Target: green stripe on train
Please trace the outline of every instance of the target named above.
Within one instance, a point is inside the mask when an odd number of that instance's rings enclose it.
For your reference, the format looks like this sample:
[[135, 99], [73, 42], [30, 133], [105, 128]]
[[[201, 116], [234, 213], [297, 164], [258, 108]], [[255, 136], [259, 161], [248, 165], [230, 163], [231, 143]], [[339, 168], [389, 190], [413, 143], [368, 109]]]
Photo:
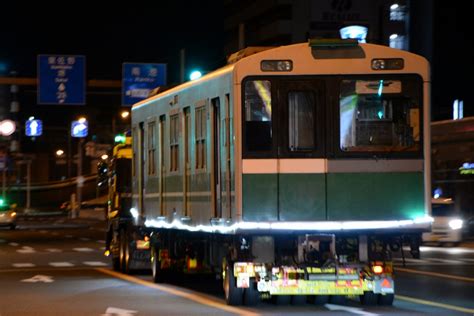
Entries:
[[424, 215], [424, 182], [422, 173], [334, 173], [328, 175], [327, 181], [328, 215], [328, 220], [387, 220], [412, 219]]
[[243, 174], [243, 219], [246, 221], [259, 221], [263, 220], [270, 221], [315, 221], [324, 220], [326, 216], [325, 191], [325, 174]]
[[387, 220], [412, 219], [424, 215], [423, 173], [336, 173], [328, 174], [243, 174], [243, 220], [248, 221], [319, 221], [323, 220], [338, 221], [361, 220]]

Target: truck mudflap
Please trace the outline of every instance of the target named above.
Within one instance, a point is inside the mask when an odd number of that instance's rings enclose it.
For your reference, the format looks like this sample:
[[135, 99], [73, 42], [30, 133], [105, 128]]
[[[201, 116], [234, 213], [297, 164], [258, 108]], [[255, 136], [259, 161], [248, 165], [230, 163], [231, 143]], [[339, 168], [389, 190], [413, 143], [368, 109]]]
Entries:
[[[240, 262], [234, 263], [234, 274], [236, 278], [237, 287], [242, 288], [248, 288], [252, 278], [256, 279], [258, 292], [265, 292], [271, 295], [361, 295], [365, 292], [372, 292], [376, 294], [390, 294], [394, 293], [394, 282], [391, 274], [376, 276], [363, 277], [362, 268], [352, 267], [324, 268], [310, 267], [301, 268], [289, 267], [273, 267], [269, 269], [263, 264]], [[271, 273], [267, 273], [270, 269]]]

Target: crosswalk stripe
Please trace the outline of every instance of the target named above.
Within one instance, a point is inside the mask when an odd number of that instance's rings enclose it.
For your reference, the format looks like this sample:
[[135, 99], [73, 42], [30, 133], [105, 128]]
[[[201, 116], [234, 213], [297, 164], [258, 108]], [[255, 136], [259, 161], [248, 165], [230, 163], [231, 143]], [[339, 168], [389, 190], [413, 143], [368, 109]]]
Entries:
[[13, 267], [18, 268], [28, 268], [35, 267], [36, 265], [32, 263], [16, 263], [12, 264]]
[[83, 248], [73, 248], [74, 251], [81, 252], [94, 252], [94, 249], [89, 248], [85, 247], [81, 247]]
[[109, 265], [103, 262], [97, 261], [86, 261], [82, 263], [89, 266], [107, 266]]
[[75, 265], [69, 262], [50, 262], [49, 265], [55, 267], [72, 267]]
[[61, 252], [62, 252], [62, 250], [54, 248], [47, 248], [46, 251], [51, 252], [56, 252], [54, 253]]

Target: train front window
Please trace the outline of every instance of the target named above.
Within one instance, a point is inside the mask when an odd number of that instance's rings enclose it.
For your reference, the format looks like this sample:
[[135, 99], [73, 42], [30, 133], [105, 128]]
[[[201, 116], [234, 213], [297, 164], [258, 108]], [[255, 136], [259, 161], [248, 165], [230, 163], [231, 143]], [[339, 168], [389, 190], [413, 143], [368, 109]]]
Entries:
[[416, 82], [408, 79], [404, 80], [380, 79], [376, 80], [342, 80], [340, 87], [339, 111], [340, 115], [340, 149], [347, 152], [409, 152], [420, 151], [420, 117], [421, 99], [416, 88]]
[[306, 151], [313, 150], [315, 146], [314, 133], [314, 107], [315, 101], [312, 91], [290, 91], [288, 94], [288, 120], [289, 126], [288, 130], [289, 136], [289, 151]]
[[270, 81], [266, 80], [250, 80], [245, 83], [245, 142], [246, 150], [256, 152], [268, 151], [272, 149], [272, 110], [271, 87]]

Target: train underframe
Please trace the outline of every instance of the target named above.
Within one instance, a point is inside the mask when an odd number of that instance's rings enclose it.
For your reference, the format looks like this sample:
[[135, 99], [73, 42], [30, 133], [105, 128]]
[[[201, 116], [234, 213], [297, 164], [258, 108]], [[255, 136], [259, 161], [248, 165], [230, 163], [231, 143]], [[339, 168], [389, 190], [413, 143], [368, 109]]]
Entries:
[[358, 297], [363, 305], [389, 305], [393, 303], [395, 287], [393, 273], [392, 252], [404, 251], [402, 245], [409, 245], [412, 257], [419, 257], [420, 233], [401, 234], [397, 233], [306, 233], [282, 232], [267, 234], [249, 232], [230, 235], [193, 232], [171, 229], [153, 229], [135, 226], [129, 221], [117, 222], [109, 228], [106, 248], [110, 253], [115, 270], [129, 273], [133, 270], [152, 270], [153, 282], [160, 283], [180, 277], [186, 274], [215, 274], [222, 282], [227, 305], [254, 305], [261, 300], [270, 300], [278, 304], [296, 304], [309, 302], [322, 305], [327, 302], [339, 303], [347, 297]]

